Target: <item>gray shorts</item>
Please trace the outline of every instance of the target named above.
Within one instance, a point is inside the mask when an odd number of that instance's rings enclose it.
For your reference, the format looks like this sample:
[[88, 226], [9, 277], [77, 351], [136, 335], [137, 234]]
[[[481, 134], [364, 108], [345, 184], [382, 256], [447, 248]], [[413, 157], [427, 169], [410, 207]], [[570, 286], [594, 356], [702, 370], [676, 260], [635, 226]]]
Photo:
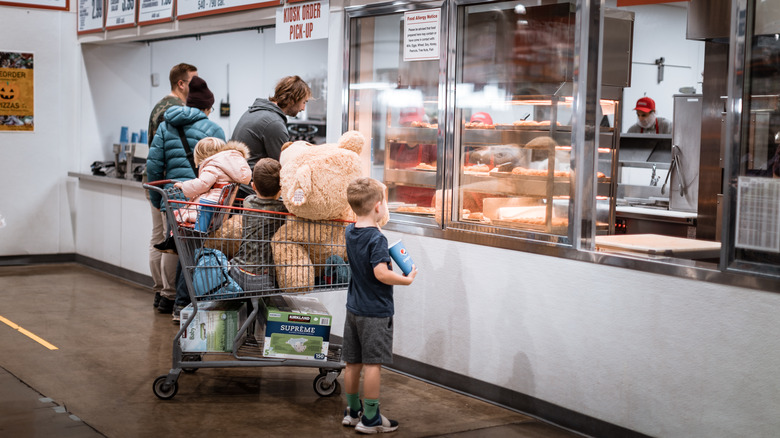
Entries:
[[342, 360], [348, 363], [377, 364], [392, 364], [393, 327], [393, 316], [381, 318], [357, 316], [347, 310], [343, 341]]

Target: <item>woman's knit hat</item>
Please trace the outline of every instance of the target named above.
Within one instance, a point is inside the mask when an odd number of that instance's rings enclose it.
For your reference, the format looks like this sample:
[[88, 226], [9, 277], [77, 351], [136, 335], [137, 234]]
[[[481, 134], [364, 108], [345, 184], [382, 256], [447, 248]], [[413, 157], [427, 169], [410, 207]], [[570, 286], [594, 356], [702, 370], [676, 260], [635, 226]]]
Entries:
[[215, 101], [213, 93], [209, 89], [205, 80], [204, 80], [198, 76], [193, 76], [189, 84], [189, 92], [186, 104], [187, 106], [203, 110], [211, 108]]

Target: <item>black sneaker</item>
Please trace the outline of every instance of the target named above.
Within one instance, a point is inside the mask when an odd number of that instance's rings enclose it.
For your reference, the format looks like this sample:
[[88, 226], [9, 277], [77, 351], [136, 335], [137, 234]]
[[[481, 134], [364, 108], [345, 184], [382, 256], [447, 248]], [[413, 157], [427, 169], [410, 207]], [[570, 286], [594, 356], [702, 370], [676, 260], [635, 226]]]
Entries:
[[173, 236], [170, 236], [162, 242], [152, 246], [159, 251], [166, 253], [170, 253], [175, 254], [176, 250], [175, 240], [174, 240]]
[[174, 306], [174, 300], [169, 299], [161, 296], [161, 298], [157, 308], [158, 312], [164, 314], [171, 314], [173, 310]]
[[154, 300], [153, 302], [153, 306], [154, 308], [158, 308], [161, 297], [161, 296], [160, 292], [155, 292]]
[[365, 416], [362, 416], [355, 428], [356, 431], [367, 434], [386, 433], [395, 431], [399, 425], [397, 421], [388, 419], [382, 415], [381, 415], [378, 410], [376, 415], [372, 420], [367, 420]]

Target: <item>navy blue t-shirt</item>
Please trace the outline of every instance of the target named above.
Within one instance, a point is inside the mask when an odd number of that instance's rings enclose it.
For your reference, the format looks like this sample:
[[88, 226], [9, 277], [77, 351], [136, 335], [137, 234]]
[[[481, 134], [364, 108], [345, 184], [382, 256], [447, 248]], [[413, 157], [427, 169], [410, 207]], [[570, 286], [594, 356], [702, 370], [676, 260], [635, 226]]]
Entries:
[[390, 263], [391, 259], [389, 253], [387, 239], [376, 227], [356, 228], [354, 224], [349, 224], [345, 232], [347, 253], [350, 267], [352, 272], [349, 284], [347, 299], [347, 309], [355, 315], [371, 317], [388, 317], [394, 315], [393, 290], [392, 286], [378, 281], [373, 271], [374, 267], [382, 263]]

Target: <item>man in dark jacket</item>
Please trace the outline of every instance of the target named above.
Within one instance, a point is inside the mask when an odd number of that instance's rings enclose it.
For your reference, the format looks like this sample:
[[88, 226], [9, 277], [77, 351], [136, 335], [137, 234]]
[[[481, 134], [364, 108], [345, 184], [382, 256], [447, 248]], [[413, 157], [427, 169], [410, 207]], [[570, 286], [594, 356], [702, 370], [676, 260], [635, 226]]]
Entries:
[[279, 160], [282, 145], [289, 140], [289, 134], [287, 130], [287, 116], [293, 117], [305, 109], [306, 103], [311, 96], [311, 91], [308, 85], [298, 76], [289, 76], [280, 80], [276, 85], [274, 96], [267, 99], [258, 98], [239, 119], [232, 136], [232, 140], [241, 141], [249, 147], [250, 155], [247, 161], [252, 168], [259, 159], [268, 157]]

